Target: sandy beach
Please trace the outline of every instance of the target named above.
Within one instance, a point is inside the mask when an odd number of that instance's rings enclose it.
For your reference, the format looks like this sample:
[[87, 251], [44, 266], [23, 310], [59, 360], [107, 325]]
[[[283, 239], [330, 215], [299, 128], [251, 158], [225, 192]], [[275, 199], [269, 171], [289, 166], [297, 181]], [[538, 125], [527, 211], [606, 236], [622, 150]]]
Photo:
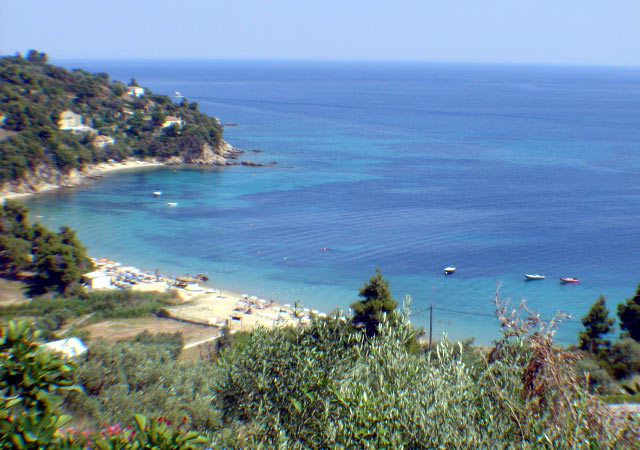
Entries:
[[164, 163], [153, 160], [126, 160], [118, 162], [106, 162], [87, 166], [82, 171], [72, 170], [66, 177], [48, 181], [39, 180], [33, 183], [26, 182], [18, 185], [9, 185], [0, 191], [0, 202], [9, 199], [15, 199], [53, 190], [81, 186], [89, 180], [101, 177], [108, 173], [126, 170], [163, 166]]
[[296, 308], [289, 304], [282, 304], [272, 299], [262, 299], [249, 294], [242, 294], [213, 287], [207, 284], [201, 285], [199, 280], [182, 277], [157, 276], [134, 267], [125, 267], [112, 261], [94, 259], [97, 269], [111, 278], [112, 288], [121, 288], [151, 292], [173, 292], [183, 301], [180, 305], [165, 309], [171, 318], [219, 327], [228, 326], [232, 331], [249, 330], [257, 326], [271, 327], [304, 324], [309, 323], [313, 314], [324, 318], [326, 314], [312, 308]]

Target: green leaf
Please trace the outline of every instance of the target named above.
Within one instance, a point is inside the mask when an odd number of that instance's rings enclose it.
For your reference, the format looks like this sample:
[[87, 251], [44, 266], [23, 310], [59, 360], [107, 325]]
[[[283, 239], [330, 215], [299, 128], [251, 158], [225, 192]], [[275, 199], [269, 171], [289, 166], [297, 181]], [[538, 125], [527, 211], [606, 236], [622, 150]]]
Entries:
[[300, 401], [290, 396], [288, 398], [293, 405], [295, 409], [299, 412], [301, 412], [301, 405]]
[[146, 427], [147, 421], [147, 420], [144, 415], [138, 414], [134, 414], [134, 419], [140, 431], [144, 431]]

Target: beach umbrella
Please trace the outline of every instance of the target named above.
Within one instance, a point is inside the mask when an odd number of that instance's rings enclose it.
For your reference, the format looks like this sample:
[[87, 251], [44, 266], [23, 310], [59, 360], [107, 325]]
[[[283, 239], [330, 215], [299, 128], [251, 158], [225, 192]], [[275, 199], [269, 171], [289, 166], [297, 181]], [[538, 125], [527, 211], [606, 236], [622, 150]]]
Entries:
[[241, 297], [246, 298], [248, 297], [248, 294], [242, 294]]
[[258, 300], [258, 297], [254, 296], [252, 296], [248, 298], [250, 298], [250, 299], [255, 301]]
[[323, 312], [322, 312], [317, 315], [321, 318], [326, 318], [327, 316], [327, 314]]
[[290, 308], [291, 306], [291, 305], [287, 303], [288, 304], [284, 304], [284, 307]]
[[265, 299], [259, 298], [257, 301], [261, 303], [265, 303], [266, 301]]

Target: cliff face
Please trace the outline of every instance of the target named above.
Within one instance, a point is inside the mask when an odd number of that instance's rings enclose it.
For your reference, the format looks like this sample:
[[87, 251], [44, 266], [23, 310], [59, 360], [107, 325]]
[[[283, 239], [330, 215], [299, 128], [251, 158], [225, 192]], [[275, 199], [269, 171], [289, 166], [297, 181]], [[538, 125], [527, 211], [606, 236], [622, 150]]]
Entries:
[[203, 143], [200, 153], [186, 153], [168, 158], [165, 163], [170, 165], [181, 164], [186, 164], [210, 166], [221, 166], [238, 164], [237, 160], [242, 151], [232, 146], [224, 140], [214, 149], [207, 143]]
[[201, 151], [196, 154], [190, 153], [163, 159], [156, 158], [136, 159], [129, 159], [117, 162], [113, 161], [104, 163], [89, 165], [81, 169], [72, 169], [67, 172], [61, 171], [44, 164], [38, 165], [35, 170], [27, 172], [22, 179], [4, 183], [0, 188], [0, 199], [17, 195], [38, 193], [61, 188], [77, 187], [92, 179], [101, 178], [106, 172], [155, 166], [172, 165], [227, 166], [235, 165], [258, 166], [265, 166], [265, 164], [252, 161], [239, 160], [240, 155], [245, 152], [223, 141], [214, 149], [207, 143], [203, 144]]

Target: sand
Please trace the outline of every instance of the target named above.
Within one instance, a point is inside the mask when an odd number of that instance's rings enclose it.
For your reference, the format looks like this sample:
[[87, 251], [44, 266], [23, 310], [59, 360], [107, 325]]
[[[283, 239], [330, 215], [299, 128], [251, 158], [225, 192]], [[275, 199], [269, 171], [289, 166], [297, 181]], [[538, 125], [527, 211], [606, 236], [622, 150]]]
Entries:
[[14, 191], [15, 187], [9, 186], [0, 192], [0, 202], [9, 199], [15, 199], [53, 190], [79, 186], [87, 182], [87, 180], [102, 176], [108, 173], [125, 170], [164, 166], [164, 163], [153, 160], [127, 160], [119, 162], [108, 162], [91, 165], [79, 172], [72, 172], [63, 185], [42, 182], [28, 190], [30, 192], [22, 192], [25, 188], [23, 186]]
[[152, 282], [150, 283], [140, 283], [132, 287], [131, 290], [165, 292], [174, 292], [183, 302], [180, 306], [165, 308], [173, 318], [199, 323], [221, 326], [227, 325], [234, 331], [244, 331], [249, 330], [258, 325], [270, 328], [277, 326], [295, 325], [301, 322], [295, 317], [293, 308], [274, 302], [254, 302], [240, 294], [233, 292], [204, 286], [205, 291], [189, 291], [185, 289], [173, 287], [165, 282]]

